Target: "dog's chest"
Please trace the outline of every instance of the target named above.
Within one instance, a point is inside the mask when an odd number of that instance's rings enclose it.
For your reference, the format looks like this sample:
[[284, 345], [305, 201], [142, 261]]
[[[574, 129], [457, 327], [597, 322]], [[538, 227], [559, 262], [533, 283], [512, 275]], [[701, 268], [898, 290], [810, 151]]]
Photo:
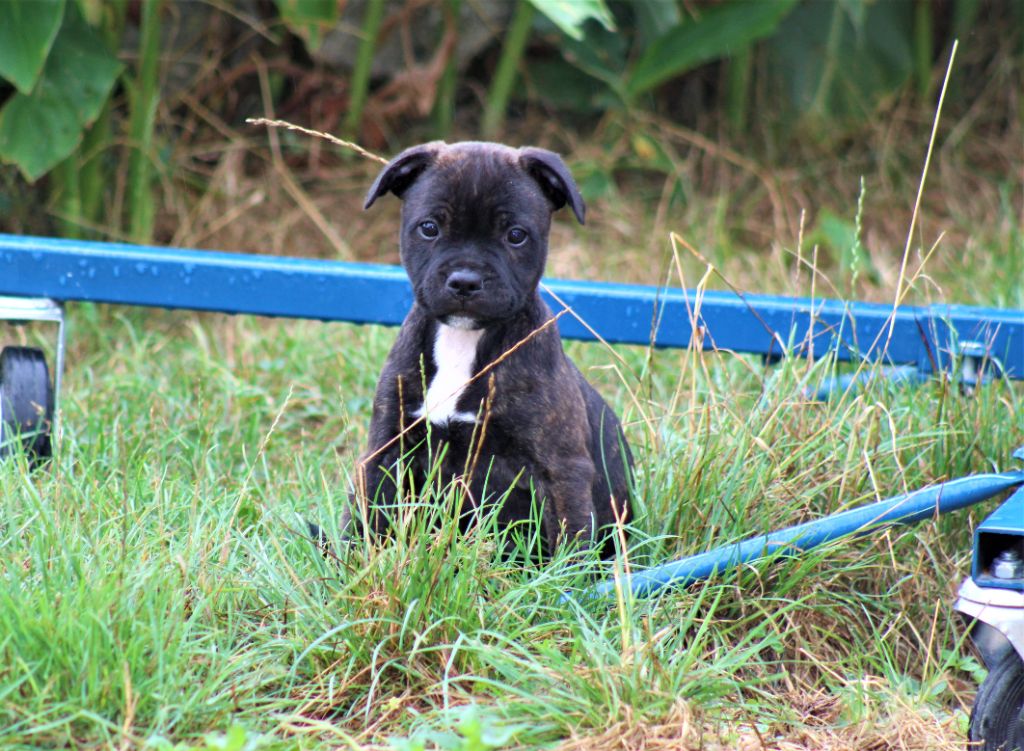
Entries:
[[432, 353], [436, 370], [428, 386], [423, 404], [414, 416], [419, 418], [425, 414], [430, 423], [441, 425], [454, 421], [463, 422], [475, 422], [476, 413], [457, 410], [457, 404], [472, 377], [479, 342], [483, 334], [483, 329], [471, 329], [439, 324], [436, 332]]

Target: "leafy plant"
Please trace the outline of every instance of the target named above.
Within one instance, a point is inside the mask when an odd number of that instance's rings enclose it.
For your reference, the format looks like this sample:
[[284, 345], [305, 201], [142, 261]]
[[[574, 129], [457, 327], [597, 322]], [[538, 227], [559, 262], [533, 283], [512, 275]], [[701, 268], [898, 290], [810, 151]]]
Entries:
[[322, 42], [325, 31], [329, 31], [337, 22], [339, 17], [339, 3], [335, 0], [275, 0], [282, 21], [295, 33], [300, 36], [311, 51], [317, 50]]
[[[754, 42], [771, 35], [799, 0], [757, 3], [731, 1], [699, 8], [693, 15], [681, 15], [674, 3], [649, 0], [621, 7], [615, 24], [587, 24], [583, 37], [567, 35], [560, 42], [565, 62], [542, 62], [531, 70], [542, 97], [552, 95], [566, 103], [578, 91], [591, 91], [590, 95], [601, 108], [608, 105], [629, 109], [640, 105], [641, 99], [659, 86], [705, 63], [747, 53]], [[569, 65], [590, 79], [581, 80], [566, 73]], [[603, 84], [604, 96], [594, 97], [592, 91], [596, 82]]]
[[428, 730], [407, 738], [394, 737], [389, 740], [393, 751], [425, 751], [429, 742], [432, 747], [448, 751], [493, 751], [511, 746], [517, 734], [524, 730], [526, 726], [501, 724], [483, 716], [477, 706], [472, 704], [459, 711], [453, 730]]
[[355, 66], [352, 75], [348, 112], [344, 125], [344, 131], [353, 137], [362, 117], [362, 113], [368, 94], [373, 57], [377, 38], [384, 16], [384, 0], [368, 0], [363, 20], [362, 37]]
[[152, 167], [156, 110], [159, 99], [158, 74], [161, 0], [142, 3], [138, 69], [129, 71], [117, 58], [126, 4], [122, 2], [88, 3], [48, 0], [37, 2], [0, 2], [0, 75], [17, 89], [0, 110], [0, 161], [16, 165], [27, 181], [34, 182], [45, 175], [52, 174], [52, 189], [65, 235], [78, 235], [82, 225], [95, 222], [104, 208], [102, 198], [107, 181], [100, 155], [113, 145], [109, 102], [119, 79], [129, 95], [128, 139], [130, 148], [127, 185], [129, 235], [139, 243], [151, 240], [155, 209], [152, 191]]
[[684, 73], [703, 63], [736, 54], [748, 48], [750, 44], [773, 33], [782, 21], [793, 9], [798, 0], [776, 0], [772, 2], [727, 2], [710, 7], [697, 18], [684, 20], [666, 31], [651, 42], [627, 73], [624, 83], [624, 93], [628, 103], [635, 102], [636, 98], [668, 80]]
[[[773, 72], [777, 87], [798, 113], [819, 118], [841, 118], [870, 115], [881, 99], [897, 90], [909, 80], [914, 70], [914, 17], [912, 4], [896, 2], [871, 2], [867, 0], [846, 0], [833, 3], [804, 3], [799, 10], [783, 20], [776, 34], [767, 42], [767, 69]], [[856, 59], [857, 65], [847, 64]]]
[[27, 180], [35, 181], [69, 156], [81, 142], [87, 127], [97, 119], [123, 67], [81, 15], [77, 3], [58, 0], [40, 2], [0, 2], [0, 74], [17, 89], [0, 111], [0, 160], [17, 165]]
[[502, 52], [492, 81], [483, 115], [482, 130], [486, 137], [493, 138], [502, 128], [508, 103], [522, 60], [536, 11], [545, 16], [570, 39], [585, 45], [584, 26], [588, 20], [596, 20], [602, 28], [610, 31], [615, 29], [614, 19], [603, 0], [518, 0], [504, 40]]
[[20, 91], [26, 94], [31, 93], [59, 29], [64, 9], [64, 0], [52, 0], [52, 2], [22, 3], [8, 3], [0, 7], [0, 49], [0, 75], [7, 79]]
[[613, 16], [603, 0], [530, 0], [530, 3], [553, 23], [567, 36], [580, 42], [584, 37], [584, 27], [587, 21], [594, 20], [607, 30], [615, 30], [616, 26]]
[[162, 0], [150, 0], [142, 4], [141, 25], [140, 64], [137, 76], [130, 86], [130, 133], [133, 147], [129, 165], [130, 237], [137, 242], [144, 243], [151, 239], [154, 219], [154, 204], [150, 190], [151, 176], [150, 162], [153, 143], [153, 135], [158, 98], [157, 67], [160, 43], [159, 33], [160, 23], [159, 18]]
[[[927, 3], [877, 2], [870, 0], [841, 0], [831, 3], [785, 0], [754, 2], [747, 0], [687, 3], [682, 14], [675, 3], [648, 0], [616, 6], [612, 22], [590, 23], [583, 17], [571, 28], [556, 23], [562, 37], [556, 42], [563, 59], [541, 59], [530, 63], [531, 80], [541, 97], [574, 110], [602, 110], [610, 106], [629, 110], [644, 106], [656, 89], [709, 62], [722, 61], [729, 63], [719, 89], [731, 121], [737, 129], [746, 125], [746, 109], [753, 84], [768, 86], [792, 105], [783, 111], [820, 119], [863, 118], [912, 80], [921, 96], [929, 95], [935, 47], [935, 8]], [[960, 2], [951, 11], [953, 26], [961, 33], [977, 13], [976, 3]]]
[[254, 751], [272, 745], [272, 739], [268, 736], [250, 733], [242, 726], [237, 724], [231, 726], [225, 734], [211, 733], [205, 735], [200, 743], [196, 744], [188, 743], [174, 743], [161, 736], [153, 736], [146, 741], [145, 748], [157, 751]]

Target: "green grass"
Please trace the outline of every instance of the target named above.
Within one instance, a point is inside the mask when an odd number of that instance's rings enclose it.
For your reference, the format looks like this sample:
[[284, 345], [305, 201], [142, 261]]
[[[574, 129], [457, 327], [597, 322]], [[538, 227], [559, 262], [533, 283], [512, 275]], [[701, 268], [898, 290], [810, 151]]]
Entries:
[[[876, 381], [860, 394], [824, 404], [807, 401], [803, 390], [834, 371], [830, 362], [785, 362], [767, 371], [755, 357], [568, 344], [573, 357], [624, 417], [637, 460], [637, 515], [627, 549], [613, 564], [559, 556], [544, 567], [504, 562], [492, 519], [462, 537], [445, 511], [458, 501], [458, 487], [431, 486], [421, 508], [400, 516], [393, 536], [375, 545], [357, 542], [327, 558], [303, 536], [306, 518], [322, 523], [332, 538], [369, 420], [372, 389], [395, 331], [376, 328], [70, 305], [62, 438], [54, 461], [32, 473], [22, 457], [0, 463], [0, 748], [317, 749], [703, 749], [883, 749], [962, 750], [970, 701], [984, 670], [970, 652], [950, 605], [969, 567], [971, 532], [996, 501], [933, 521], [727, 572], [714, 580], [647, 599], [562, 600], [598, 580], [966, 473], [1009, 467], [1011, 451], [1024, 441], [1024, 388], [997, 382], [965, 397], [956, 384], [937, 380], [913, 390]], [[732, 140], [701, 107], [692, 130], [678, 126], [676, 108], [605, 115], [580, 136], [546, 107], [521, 119], [507, 138], [565, 150], [590, 206], [586, 228], [562, 219], [553, 226], [552, 275], [818, 296], [892, 301], [900, 288], [909, 304], [944, 302], [1024, 308], [1019, 125], [1013, 60], [992, 67], [974, 60], [987, 83], [940, 132], [903, 279], [899, 274], [933, 114], [916, 100], [887, 104], [862, 128], [776, 140], [777, 105], [757, 101], [765, 123]], [[394, 262], [396, 200], [359, 212], [376, 166], [320, 158], [307, 141], [285, 139], [286, 159], [264, 153], [261, 133], [239, 132], [231, 108], [254, 92], [226, 59], [186, 86], [203, 105], [163, 101], [166, 172], [155, 229], [159, 243]], [[0, 201], [13, 230], [48, 226], [46, 197], [0, 171], [7, 189]], [[674, 259], [666, 238], [673, 229], [712, 263], [684, 250]], [[105, 232], [116, 239], [122, 216], [108, 206]], [[299, 101], [296, 121], [329, 128]], [[0, 327], [2, 337], [35, 339], [36, 331]], [[476, 136], [472, 115], [456, 128]], [[345, 237], [324, 231], [325, 215]]]
[[[569, 344], [574, 357], [625, 417], [638, 458], [638, 515], [627, 553], [614, 564], [560, 557], [542, 568], [501, 561], [493, 525], [460, 537], [443, 507], [457, 500], [458, 488], [434, 487], [425, 510], [403, 515], [392, 538], [377, 545], [357, 543], [327, 559], [301, 535], [306, 518], [321, 522], [332, 535], [366, 427], [373, 386], [394, 330], [72, 305], [62, 441], [50, 467], [31, 473], [21, 459], [0, 464], [0, 745], [7, 747], [179, 747], [467, 749], [554, 747], [612, 748], [616, 739], [679, 740], [696, 748], [702, 733], [728, 745], [755, 731], [765, 738], [795, 738], [808, 728], [829, 738], [895, 727], [941, 727], [940, 741], [956, 746], [979, 667], [968, 655], [950, 607], [958, 581], [968, 569], [971, 527], [992, 505], [871, 538], [842, 542], [803, 557], [744, 567], [708, 583], [646, 599], [563, 603], [560, 595], [630, 568], [655, 563], [942, 479], [1003, 465], [1021, 438], [1021, 388], [996, 383], [967, 398], [950, 382], [903, 390], [880, 382], [859, 395], [827, 404], [807, 402], [801, 388], [831, 370], [828, 363], [788, 362], [766, 372], [753, 358]], [[823, 697], [828, 710], [818, 719], [807, 708]]]
[[[666, 589], [650, 599], [569, 597], [600, 580], [945, 479], [1009, 466], [1011, 451], [1024, 441], [1024, 388], [997, 382], [964, 396], [955, 380], [902, 389], [878, 378], [862, 392], [826, 403], [809, 402], [804, 391], [838, 370], [830, 361], [785, 361], [768, 370], [752, 356], [568, 343], [571, 355], [623, 416], [637, 461], [635, 517], [627, 547], [613, 563], [561, 554], [544, 566], [505, 561], [492, 517], [464, 536], [451, 521], [461, 489], [432, 481], [417, 507], [398, 512], [393, 535], [377, 543], [358, 541], [325, 555], [304, 536], [306, 518], [321, 523], [332, 539], [366, 432], [374, 384], [395, 331], [379, 328], [71, 305], [61, 441], [52, 464], [32, 473], [20, 456], [0, 466], [0, 747], [192, 748], [569, 749], [895, 748], [939, 751], [962, 748], [969, 704], [983, 668], [971, 655], [950, 604], [969, 567], [972, 527], [995, 503], [861, 539], [840, 541], [805, 555], [748, 565], [683, 590]], [[815, 296], [856, 295], [891, 301], [899, 287], [915, 305], [939, 301], [1023, 307], [1021, 234], [1008, 187], [982, 227], [954, 216], [953, 229], [971, 238], [962, 250], [941, 240], [929, 257], [932, 227], [915, 232], [904, 277], [892, 232], [871, 235], [874, 193], [862, 184], [853, 209], [821, 216], [791, 248], [780, 238], [764, 256], [749, 252], [731, 228], [737, 208], [729, 198], [685, 206], [671, 221], [701, 253], [664, 249], [665, 217], [652, 216], [642, 187], [603, 202], [586, 228], [557, 224], [551, 265], [609, 279], [625, 278]]]

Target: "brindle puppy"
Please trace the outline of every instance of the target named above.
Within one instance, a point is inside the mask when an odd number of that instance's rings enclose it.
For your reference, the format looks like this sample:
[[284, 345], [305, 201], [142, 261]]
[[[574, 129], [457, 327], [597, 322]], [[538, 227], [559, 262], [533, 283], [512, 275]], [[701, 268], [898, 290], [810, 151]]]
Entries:
[[[541, 503], [542, 535], [546, 550], [566, 539], [585, 548], [597, 539], [599, 530], [629, 516], [632, 459], [616, 415], [565, 354], [551, 311], [537, 292], [547, 258], [551, 213], [567, 204], [582, 224], [586, 207], [570, 174], [559, 155], [539, 148], [514, 149], [497, 143], [431, 143], [407, 149], [383, 169], [366, 196], [366, 209], [389, 191], [403, 200], [400, 237], [401, 259], [413, 286], [415, 300], [384, 366], [375, 395], [367, 449], [359, 463], [355, 501], [362, 504], [372, 530], [381, 533], [387, 524], [382, 508], [400, 502], [409, 488], [420, 488], [440, 442], [446, 443], [441, 476], [463, 477], [472, 506], [502, 501], [497, 517], [501, 527], [530, 518], [533, 503]], [[608, 539], [602, 553], [615, 551]]]

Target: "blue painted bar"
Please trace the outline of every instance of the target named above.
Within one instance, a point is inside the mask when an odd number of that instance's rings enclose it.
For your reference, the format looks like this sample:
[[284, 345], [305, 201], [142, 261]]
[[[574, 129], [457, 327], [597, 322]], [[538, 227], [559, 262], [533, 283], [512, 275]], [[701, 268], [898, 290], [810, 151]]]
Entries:
[[888, 383], [895, 385], [918, 385], [925, 381], [930, 376], [913, 365], [903, 365], [885, 367], [877, 370], [873, 368], [859, 373], [846, 374], [823, 380], [818, 387], [807, 393], [818, 401], [825, 401], [835, 396], [857, 390], [863, 387], [877, 376], [883, 377]]
[[637, 596], [647, 596], [666, 586], [683, 587], [714, 576], [743, 564], [778, 555], [798, 554], [843, 537], [861, 535], [894, 524], [910, 524], [978, 503], [1008, 489], [1024, 484], [1024, 470], [1000, 473], [980, 474], [957, 479], [924, 488], [914, 492], [840, 512], [823, 518], [754, 537], [633, 574], [620, 581], [606, 581], [586, 591], [583, 598], [612, 595], [618, 586], [629, 589]]
[[0, 294], [48, 297], [62, 301], [82, 301], [167, 308], [396, 325], [402, 321], [412, 302], [411, 288], [401, 268], [383, 265], [341, 263], [322, 260], [164, 248], [22, 236], [0, 235]]
[[[563, 336], [590, 341], [597, 335], [609, 342], [684, 348], [694, 343], [703, 348], [769, 355], [821, 356], [831, 352], [841, 361], [876, 360], [888, 365], [914, 365], [922, 374], [950, 368], [964, 342], [998, 360], [1008, 377], [1024, 379], [1024, 311], [945, 305], [899, 308], [894, 315], [891, 305], [705, 291], [699, 296], [692, 291], [623, 284], [546, 280], [546, 287], [590, 326], [584, 326], [571, 312], [558, 321]], [[0, 234], [0, 294], [47, 297], [62, 301], [80, 301], [395, 325], [400, 323], [412, 302], [411, 288], [400, 267], [383, 265], [68, 240]], [[548, 294], [548, 301], [557, 313], [563, 306]]]

